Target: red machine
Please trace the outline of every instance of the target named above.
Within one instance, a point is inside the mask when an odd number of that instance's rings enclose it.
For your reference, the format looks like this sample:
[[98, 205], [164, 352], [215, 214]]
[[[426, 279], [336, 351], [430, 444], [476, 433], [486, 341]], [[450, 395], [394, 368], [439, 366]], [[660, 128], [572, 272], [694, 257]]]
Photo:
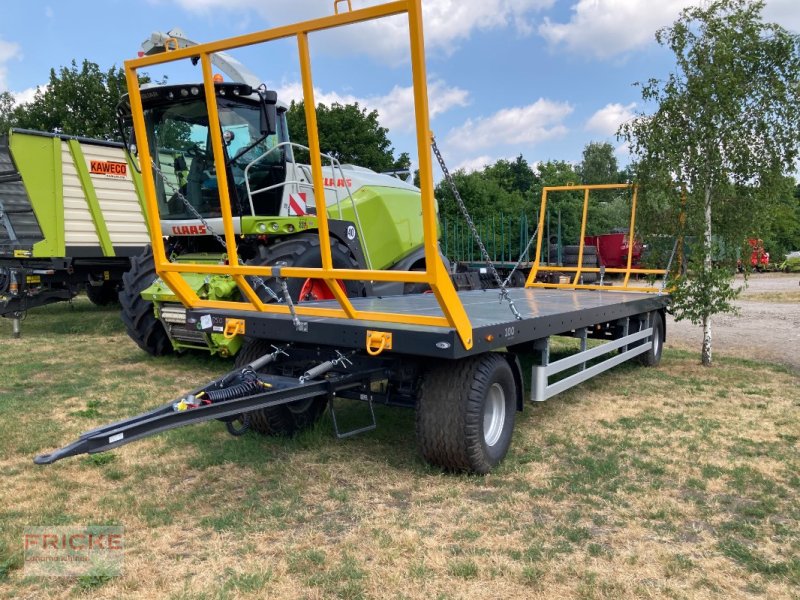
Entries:
[[[592, 236], [584, 236], [584, 242], [586, 246], [593, 246], [597, 249], [597, 253], [599, 260], [599, 265], [609, 268], [625, 268], [627, 265], [627, 261], [629, 249], [629, 241], [628, 234], [623, 232], [619, 232]], [[632, 267], [636, 268], [640, 268], [640, 261], [643, 248], [643, 244], [638, 240], [634, 242], [632, 257]]]
[[764, 249], [763, 242], [761, 239], [751, 238], [747, 240], [751, 248], [750, 264], [753, 269], [759, 271], [765, 270], [769, 264], [770, 256], [768, 252]]

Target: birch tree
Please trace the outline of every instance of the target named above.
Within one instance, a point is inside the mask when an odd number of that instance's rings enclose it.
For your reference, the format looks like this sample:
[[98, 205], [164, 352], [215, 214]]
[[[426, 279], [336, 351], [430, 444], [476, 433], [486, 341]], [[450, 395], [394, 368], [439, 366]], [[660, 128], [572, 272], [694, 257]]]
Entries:
[[620, 135], [629, 142], [646, 203], [648, 190], [662, 201], [667, 190], [678, 192], [667, 194], [685, 216], [685, 233], [698, 240], [691, 252], [687, 276], [678, 280], [673, 293], [675, 317], [703, 325], [702, 363], [709, 367], [712, 362], [712, 315], [731, 311], [738, 291], [733, 289], [733, 271], [725, 266], [719, 248], [742, 244], [758, 211], [765, 208], [752, 200], [769, 196], [769, 189], [793, 168], [798, 155], [800, 123], [800, 54], [797, 38], [778, 25], [762, 21], [762, 0], [714, 0], [683, 10], [674, 24], [656, 32], [656, 40], [675, 54], [676, 68], [665, 80], [652, 79], [640, 85], [645, 105], [655, 105], [655, 113], [641, 114], [620, 128]]

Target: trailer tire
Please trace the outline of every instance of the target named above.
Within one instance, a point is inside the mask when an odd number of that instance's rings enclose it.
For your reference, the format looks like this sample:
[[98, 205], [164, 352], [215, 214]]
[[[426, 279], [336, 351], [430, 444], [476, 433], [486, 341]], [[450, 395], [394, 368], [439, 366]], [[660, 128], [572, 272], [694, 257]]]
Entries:
[[[651, 313], [651, 322], [653, 330], [652, 347], [646, 352], [636, 357], [642, 365], [649, 367], [657, 366], [660, 361], [663, 349], [664, 333], [664, 323], [660, 312], [656, 311]], [[645, 322], [641, 321], [643, 328]]]
[[119, 302], [119, 281], [103, 281], [101, 286], [94, 286], [88, 283], [85, 287], [87, 297], [95, 306], [107, 306]]
[[[321, 396], [261, 409], [247, 413], [249, 428], [263, 435], [276, 436], [292, 436], [312, 426], [322, 415], [327, 405], [327, 397]], [[274, 350], [267, 339], [251, 339], [245, 343], [241, 350], [236, 354], [235, 365], [238, 369]], [[275, 371], [268, 365], [259, 372], [268, 373]]]
[[506, 358], [497, 353], [487, 353], [482, 355], [440, 364], [427, 372], [423, 378], [416, 408], [416, 435], [419, 452], [426, 461], [449, 470], [472, 472], [482, 474], [490, 472], [505, 456], [510, 446], [515, 418], [517, 391], [513, 372]]
[[516, 288], [521, 288], [525, 286], [527, 279], [524, 273], [516, 269], [513, 273], [509, 282], [509, 286]]
[[141, 297], [141, 292], [152, 284], [157, 277], [155, 269], [152, 248], [148, 245], [143, 254], [132, 258], [130, 270], [123, 275], [122, 282], [122, 288], [118, 295], [119, 302], [121, 306], [121, 318], [129, 335], [141, 349], [152, 355], [157, 356], [173, 353], [173, 347], [163, 324], [155, 316], [153, 303], [145, 300]]

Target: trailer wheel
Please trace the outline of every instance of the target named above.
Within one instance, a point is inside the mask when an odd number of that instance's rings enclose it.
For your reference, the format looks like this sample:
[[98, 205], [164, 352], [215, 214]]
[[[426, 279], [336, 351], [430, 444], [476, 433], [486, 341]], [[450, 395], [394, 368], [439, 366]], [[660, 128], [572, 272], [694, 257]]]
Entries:
[[425, 460], [432, 464], [452, 470], [486, 474], [505, 457], [510, 445], [516, 412], [516, 385], [512, 370], [505, 358], [497, 353], [487, 353], [479, 356], [463, 359], [455, 363], [443, 363], [427, 372], [423, 379], [416, 408], [416, 432], [418, 449]]
[[[327, 397], [322, 396], [257, 410], [247, 413], [247, 417], [249, 428], [264, 435], [277, 436], [291, 436], [312, 426], [322, 415], [327, 405]], [[235, 367], [242, 367], [273, 350], [268, 340], [260, 339], [253, 339], [246, 342], [236, 356]], [[269, 373], [274, 371], [268, 365], [259, 372]]]
[[97, 306], [107, 306], [118, 302], [119, 298], [119, 281], [105, 281], [99, 286], [95, 286], [88, 284], [85, 286], [86, 294], [90, 301]]
[[157, 356], [173, 353], [173, 348], [164, 326], [155, 316], [153, 303], [145, 300], [141, 297], [141, 292], [151, 285], [157, 278], [154, 263], [152, 248], [148, 245], [143, 254], [132, 258], [130, 270], [123, 275], [122, 282], [122, 288], [118, 296], [121, 307], [121, 318], [126, 327], [127, 333], [137, 344], [142, 349], [152, 355]]
[[[642, 354], [637, 357], [640, 363], [645, 366], [650, 367], [657, 366], [660, 361], [663, 348], [664, 332], [664, 323], [660, 312], [655, 311], [651, 313], [651, 322], [653, 330], [652, 341], [652, 347], [647, 352]], [[642, 327], [644, 327], [644, 321], [642, 321]]]

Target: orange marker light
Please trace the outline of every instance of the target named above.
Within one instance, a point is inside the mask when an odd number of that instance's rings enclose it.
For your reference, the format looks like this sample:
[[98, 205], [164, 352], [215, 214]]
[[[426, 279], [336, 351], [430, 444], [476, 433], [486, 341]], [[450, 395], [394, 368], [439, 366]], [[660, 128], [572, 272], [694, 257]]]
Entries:
[[213, 76], [213, 82], [216, 83], [222, 83], [224, 80], [224, 76], [218, 73]]

